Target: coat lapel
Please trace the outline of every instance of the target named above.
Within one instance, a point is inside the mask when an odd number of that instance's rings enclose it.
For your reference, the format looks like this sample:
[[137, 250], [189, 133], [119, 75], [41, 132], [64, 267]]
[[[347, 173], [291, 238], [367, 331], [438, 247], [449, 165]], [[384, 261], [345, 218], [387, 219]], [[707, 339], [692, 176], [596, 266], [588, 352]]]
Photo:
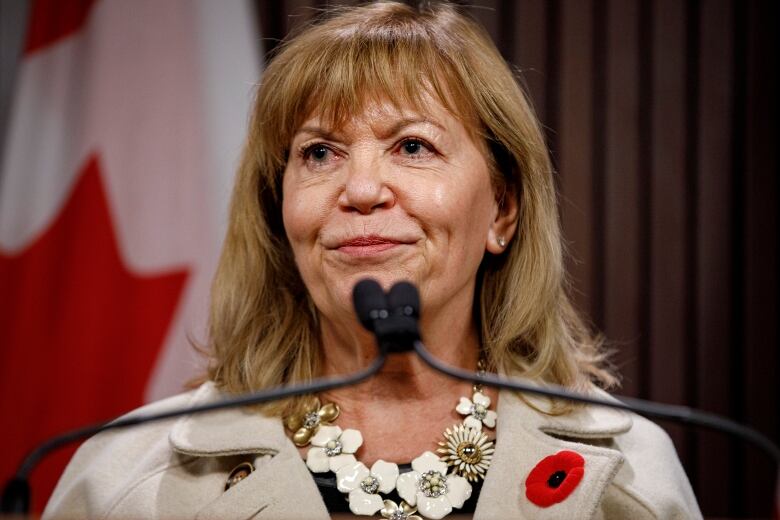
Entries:
[[[601, 407], [583, 407], [570, 414], [559, 416], [545, 415], [535, 410], [515, 394], [504, 390], [499, 397], [496, 451], [481, 492], [475, 515], [476, 519], [511, 518], [536, 519], [588, 519], [592, 518], [605, 491], [623, 462], [621, 452], [601, 445], [609, 444], [612, 436], [628, 431], [631, 426], [631, 418], [625, 413]], [[538, 507], [526, 497], [525, 481], [531, 471], [541, 460], [564, 450], [574, 451], [585, 459], [583, 478], [569, 496], [559, 503], [546, 507]], [[543, 400], [524, 397], [543, 410], [545, 404]]]
[[[208, 503], [195, 515], [198, 520], [219, 519], [279, 518], [324, 519], [330, 518], [318, 490], [296, 448], [284, 433], [284, 428], [280, 419], [266, 417], [250, 409], [235, 408], [183, 417], [172, 428], [168, 439], [176, 452], [197, 457], [224, 457], [245, 455], [252, 462], [255, 469], [250, 475]], [[225, 397], [209, 382], [203, 385], [195, 394], [191, 404], [201, 404]]]

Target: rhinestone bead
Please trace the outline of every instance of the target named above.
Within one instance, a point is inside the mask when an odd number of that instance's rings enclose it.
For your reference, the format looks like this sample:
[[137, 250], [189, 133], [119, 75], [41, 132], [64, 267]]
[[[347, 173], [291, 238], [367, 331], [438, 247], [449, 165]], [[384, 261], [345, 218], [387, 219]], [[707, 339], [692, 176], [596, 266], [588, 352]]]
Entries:
[[319, 425], [320, 421], [320, 416], [315, 410], [306, 414], [304, 418], [303, 427], [309, 429], [313, 429]]
[[486, 417], [487, 413], [487, 409], [482, 405], [476, 404], [471, 405], [471, 414], [478, 420], [482, 421]]
[[365, 493], [370, 494], [375, 494], [379, 487], [379, 480], [372, 476], [368, 476], [360, 482], [360, 487]]
[[427, 497], [436, 498], [447, 493], [446, 477], [437, 471], [430, 470], [422, 475], [418, 483], [418, 489]]
[[327, 456], [330, 457], [335, 456], [341, 454], [342, 450], [342, 443], [338, 440], [331, 440], [324, 446], [324, 450]]

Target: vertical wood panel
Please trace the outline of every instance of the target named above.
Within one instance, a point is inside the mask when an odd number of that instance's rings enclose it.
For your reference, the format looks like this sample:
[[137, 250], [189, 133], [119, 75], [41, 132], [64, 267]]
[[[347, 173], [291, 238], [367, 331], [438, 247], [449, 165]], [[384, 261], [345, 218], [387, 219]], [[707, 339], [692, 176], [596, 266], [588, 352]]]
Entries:
[[590, 316], [593, 304], [592, 299], [594, 290], [593, 229], [591, 221], [594, 216], [592, 192], [593, 175], [591, 158], [593, 123], [591, 106], [593, 92], [592, 31], [593, 13], [592, 2], [584, 0], [566, 0], [561, 3], [560, 119], [558, 123], [559, 149], [558, 161], [561, 181], [561, 210], [564, 234], [568, 243], [569, 254], [567, 267], [575, 289], [573, 295], [577, 306]]
[[[729, 373], [729, 355], [731, 331], [732, 295], [727, 275], [731, 272], [730, 252], [733, 246], [733, 227], [731, 221], [731, 179], [730, 118], [733, 89], [731, 64], [732, 60], [731, 4], [730, 0], [710, 0], [702, 3], [700, 17], [700, 44], [701, 52], [699, 82], [699, 138], [697, 152], [699, 157], [698, 180], [698, 217], [699, 227], [695, 245], [698, 249], [698, 285], [696, 294], [698, 338], [696, 362], [698, 375], [698, 406], [713, 412], [728, 415], [731, 384]], [[731, 440], [720, 434], [701, 432], [696, 472], [699, 476], [698, 498], [708, 505], [708, 515], [728, 516], [729, 494], [732, 488], [728, 478], [722, 476], [732, 474], [728, 457], [713, 457], [712, 453], [726, 453], [734, 447]]]
[[[685, 4], [684, 25], [686, 31], [684, 48], [686, 77], [684, 90], [685, 114], [685, 197], [685, 261], [683, 266], [684, 280], [684, 308], [685, 338], [683, 344], [685, 349], [683, 362], [685, 375], [683, 381], [684, 393], [680, 401], [694, 407], [698, 405], [696, 400], [699, 374], [696, 370], [698, 336], [697, 292], [699, 282], [698, 257], [699, 252], [695, 238], [698, 232], [699, 184], [698, 168], [701, 161], [697, 152], [699, 141], [699, 110], [698, 99], [699, 93], [700, 33], [699, 0], [690, 0]], [[683, 428], [685, 447], [685, 464], [693, 468], [699, 463], [695, 431]], [[694, 489], [698, 486], [699, 474], [693, 473], [688, 476]]]
[[[683, 403], [685, 394], [686, 304], [686, 250], [688, 243], [686, 233], [686, 219], [685, 96], [685, 47], [684, 4], [675, 0], [657, 0], [654, 4], [653, 66], [652, 163], [650, 261], [651, 273], [650, 352], [651, 398], [668, 403]], [[675, 426], [669, 428], [679, 452], [684, 451], [683, 430]]]
[[[560, 68], [561, 54], [561, 6], [562, 0], [548, 0], [545, 7], [545, 65], [546, 87], [544, 110], [544, 121], [546, 125], [546, 136], [554, 167], [557, 167], [557, 157], [559, 150], [558, 144], [559, 140], [557, 134], [560, 118]], [[555, 180], [557, 189], [560, 190], [560, 178], [556, 171]]]
[[[745, 136], [747, 93], [747, 8], [744, 3], [735, 0], [732, 6], [733, 56], [733, 97], [734, 101], [731, 120], [731, 179], [732, 225], [736, 231], [733, 235], [734, 246], [730, 255], [731, 269], [729, 281], [733, 299], [734, 311], [730, 321], [731, 329], [729, 356], [730, 378], [732, 386], [729, 401], [730, 416], [743, 424], [745, 419], [744, 398], [746, 391], [744, 377], [745, 358], [742, 345], [744, 338], [744, 315], [743, 311], [744, 289], [743, 279], [744, 267], [744, 188], [743, 173], [746, 153]], [[745, 510], [746, 481], [732, 479], [733, 487], [729, 494], [729, 513], [733, 516]], [[735, 475], [744, 475], [747, 471], [745, 460], [745, 446], [735, 442], [727, 455]]]
[[[777, 235], [766, 230], [777, 230], [778, 163], [776, 142], [778, 113], [777, 51], [778, 7], [776, 2], [748, 2], [747, 81], [744, 187], [745, 218], [744, 223], [744, 307], [743, 311], [745, 368], [744, 377], [748, 383], [745, 395], [746, 422], [774, 438], [778, 439], [778, 391], [777, 387], [778, 351], [777, 320], [778, 314]], [[770, 478], [757, 479], [745, 489], [749, 515], [767, 515], [766, 499], [771, 495], [773, 483]], [[747, 467], [749, 471], [771, 476], [765, 454], [750, 449], [747, 453]]]
[[546, 105], [547, 77], [545, 68], [546, 60], [546, 26], [544, 22], [546, 18], [546, 0], [525, 0], [517, 4], [515, 22], [516, 32], [514, 40], [513, 64], [521, 70], [522, 78], [528, 94], [530, 95], [537, 114], [544, 125], [544, 109]]
[[499, 4], [499, 0], [484, 0], [477, 3], [468, 1], [461, 2], [464, 6], [466, 11], [483, 26], [492, 37], [497, 46], [501, 49], [499, 38], [500, 34], [500, 25], [498, 12]]
[[591, 226], [592, 253], [591, 258], [592, 266], [590, 270], [593, 281], [591, 286], [590, 307], [590, 315], [595, 325], [599, 330], [603, 330], [605, 317], [604, 293], [606, 282], [605, 266], [606, 212], [605, 204], [606, 200], [605, 189], [606, 175], [605, 171], [606, 159], [606, 99], [607, 37], [606, 33], [608, 12], [606, 2], [601, 0], [593, 3], [592, 38], [591, 50], [592, 54], [592, 77], [593, 85], [591, 99], [592, 134], [591, 141], [591, 166], [592, 176], [590, 188], [593, 208]]
[[607, 47], [606, 159], [605, 200], [606, 220], [605, 253], [606, 271], [604, 297], [605, 315], [605, 334], [618, 350], [616, 361], [623, 377], [622, 393], [635, 396], [639, 394], [639, 359], [638, 342], [642, 332], [639, 253], [641, 236], [640, 232], [639, 131], [639, 3], [634, 0], [611, 0], [608, 5], [607, 32], [608, 36]]
[[[318, 10], [326, 7], [325, 3], [321, 3], [314, 0], [286, 0], [287, 7], [286, 10], [287, 15], [286, 20], [286, 32], [288, 33], [295, 30], [301, 26], [309, 22], [317, 14]], [[331, 2], [330, 6], [342, 4], [344, 2]]]
[[640, 196], [638, 200], [639, 224], [639, 235], [637, 260], [640, 279], [638, 281], [640, 297], [638, 304], [641, 329], [637, 347], [639, 371], [637, 384], [640, 397], [647, 399], [651, 396], [650, 352], [651, 336], [649, 323], [650, 319], [652, 282], [651, 257], [652, 243], [651, 239], [652, 221], [653, 152], [654, 70], [654, 41], [655, 25], [652, 0], [640, 0], [639, 13], [638, 45], [639, 49], [639, 82], [637, 95], [639, 102], [638, 124], [639, 186]]
[[285, 2], [279, 2], [269, 3], [267, 2], [257, 1], [255, 4], [255, 12], [257, 20], [257, 25], [260, 29], [262, 41], [261, 52], [265, 53], [265, 61], [286, 34], [286, 25], [285, 21], [286, 17]]

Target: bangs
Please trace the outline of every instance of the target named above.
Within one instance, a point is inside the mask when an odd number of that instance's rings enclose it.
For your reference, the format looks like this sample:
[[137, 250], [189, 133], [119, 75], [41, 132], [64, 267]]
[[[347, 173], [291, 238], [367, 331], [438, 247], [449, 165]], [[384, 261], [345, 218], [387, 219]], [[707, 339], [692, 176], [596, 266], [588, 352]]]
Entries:
[[[266, 135], [270, 151], [277, 151], [284, 164], [292, 136], [305, 120], [314, 115], [319, 116], [325, 125], [334, 129], [340, 128], [351, 118], [361, 113], [369, 104], [389, 102], [397, 109], [412, 109], [421, 113], [427, 113], [431, 100], [437, 102], [457, 118], [473, 134], [479, 134], [478, 119], [463, 84], [463, 75], [447, 43], [448, 38], [442, 34], [432, 35], [430, 26], [413, 17], [398, 19], [397, 13], [391, 23], [380, 17], [367, 23], [355, 24], [342, 18], [334, 27], [327, 22], [310, 28], [283, 46], [268, 68], [263, 88], [271, 103], [265, 103], [267, 114], [258, 114], [274, 132]], [[444, 27], [437, 27], [435, 32], [443, 32]]]
[[353, 37], [335, 42], [332, 47], [315, 58], [315, 62], [300, 85], [301, 89], [300, 96], [307, 101], [296, 122], [296, 127], [313, 114], [318, 114], [327, 125], [336, 128], [341, 127], [349, 117], [361, 113], [368, 104], [389, 101], [396, 109], [409, 108], [422, 112], [426, 112], [428, 100], [434, 100], [455, 115], [464, 107], [463, 93], [455, 90], [459, 82], [453, 73], [451, 66], [437, 49], [433, 48], [430, 41], [422, 38], [416, 39], [407, 35], [402, 39], [389, 39], [380, 34], [363, 35], [357, 32]]

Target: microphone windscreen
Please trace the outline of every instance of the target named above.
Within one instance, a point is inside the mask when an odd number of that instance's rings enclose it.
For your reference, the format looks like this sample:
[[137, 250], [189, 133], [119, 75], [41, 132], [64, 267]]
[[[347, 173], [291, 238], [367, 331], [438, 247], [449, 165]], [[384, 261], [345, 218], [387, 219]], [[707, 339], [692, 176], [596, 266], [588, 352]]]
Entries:
[[419, 293], [416, 287], [408, 281], [402, 281], [397, 283], [391, 288], [387, 298], [389, 310], [396, 311], [400, 310], [403, 315], [417, 318], [420, 314], [420, 302]]
[[374, 331], [373, 323], [382, 310], [386, 316], [388, 306], [387, 299], [383, 290], [378, 282], [372, 279], [363, 279], [354, 286], [352, 295], [354, 308], [358, 318], [365, 328], [372, 332]]

